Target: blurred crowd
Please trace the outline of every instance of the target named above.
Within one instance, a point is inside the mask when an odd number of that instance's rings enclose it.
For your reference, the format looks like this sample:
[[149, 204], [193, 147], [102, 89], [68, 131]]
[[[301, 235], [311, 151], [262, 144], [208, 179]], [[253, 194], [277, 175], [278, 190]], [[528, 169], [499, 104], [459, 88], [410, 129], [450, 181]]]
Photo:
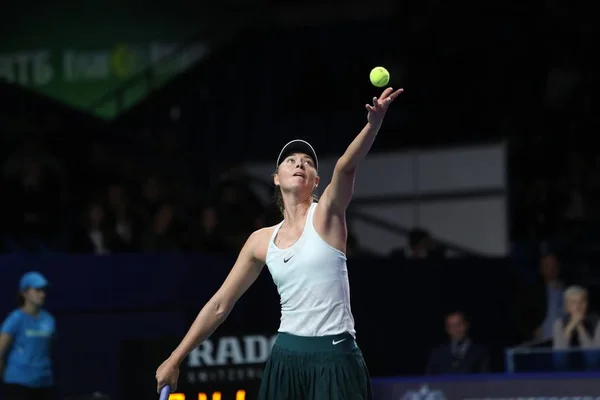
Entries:
[[[209, 186], [209, 170], [200, 171], [205, 181], [194, 185], [184, 163], [181, 171], [177, 171], [177, 159], [170, 163], [166, 158], [177, 148], [156, 146], [163, 152], [152, 154], [144, 153], [151, 165], [159, 165], [160, 169], [144, 167], [142, 159], [136, 159], [133, 155], [124, 160], [96, 145], [91, 148], [89, 163], [78, 166], [75, 174], [68, 170], [74, 167], [53, 154], [39, 137], [31, 137], [12, 149], [1, 168], [5, 202], [3, 210], [3, 252], [65, 251], [100, 254], [143, 251], [197, 251], [211, 253], [228, 253], [237, 251], [250, 232], [262, 226], [274, 217], [241, 180], [236, 178], [233, 169], [220, 172], [218, 182]], [[173, 144], [176, 138], [168, 133], [162, 144], [168, 141]], [[83, 173], [87, 176], [84, 180], [76, 178]]]
[[[155, 138], [158, 142], [142, 153], [121, 155], [108, 151], [101, 143], [91, 146], [85, 162], [78, 165], [68, 157], [56, 157], [40, 135], [30, 136], [14, 145], [6, 155], [2, 170], [2, 185], [5, 190], [0, 250], [5, 253], [31, 253], [65, 251], [73, 253], [102, 254], [133, 252], [199, 252], [211, 254], [235, 254], [252, 231], [281, 222], [281, 215], [274, 201], [264, 203], [253, 191], [246, 176], [238, 166], [218, 167], [210, 164], [198, 165], [196, 171], [188, 168], [195, 163], [186, 159], [186, 153], [178, 144], [177, 136], [170, 130], [161, 137]], [[391, 257], [417, 259], [446, 257], [446, 252], [425, 228], [414, 227], [408, 235], [405, 246], [400, 246], [390, 253]], [[368, 251], [361, 248], [354, 234], [350, 229], [346, 253], [351, 257]]]
[[[195, 251], [228, 252], [237, 250], [248, 233], [259, 227], [279, 221], [274, 204], [261, 204], [232, 160], [218, 162], [210, 151], [223, 155], [236, 134], [240, 152], [268, 145], [252, 138], [261, 131], [285, 129], [290, 136], [296, 136], [320, 121], [326, 134], [321, 142], [337, 143], [336, 152], [364, 117], [361, 113], [348, 114], [349, 106], [373, 91], [371, 87], [341, 84], [357, 78], [355, 74], [374, 61], [349, 51], [352, 35], [363, 35], [352, 26], [341, 26], [286, 31], [278, 35], [260, 36], [236, 50], [238, 59], [228, 56], [217, 62], [235, 66], [246, 59], [245, 68], [214, 68], [215, 73], [224, 70], [228, 79], [212, 79], [190, 87], [191, 94], [172, 100], [169, 119], [155, 124], [150, 112], [136, 124], [114, 132], [111, 141], [84, 137], [79, 146], [55, 133], [34, 132], [26, 137], [4, 133], [1, 148], [4, 198], [1, 251], [5, 252], [55, 250], [104, 254], [125, 251]], [[419, 140], [432, 144], [505, 137], [509, 142], [510, 224], [514, 256], [533, 259], [546, 250], [569, 252], [594, 251], [595, 238], [599, 238], [600, 159], [589, 141], [597, 123], [593, 113], [598, 75], [589, 51], [591, 44], [587, 34], [594, 29], [584, 9], [548, 0], [539, 14], [540, 24], [553, 33], [540, 37], [530, 32], [530, 19], [519, 19], [520, 13], [501, 18], [482, 9], [480, 19], [469, 18], [459, 6], [447, 8], [435, 0], [395, 16], [404, 23], [384, 29], [390, 34], [410, 35], [415, 45], [402, 44], [402, 58], [390, 51], [386, 43], [374, 43], [372, 49], [390, 69], [396, 80], [407, 84], [407, 98], [387, 122], [405, 134], [380, 137], [375, 145], [388, 148], [417, 145]], [[333, 65], [332, 60], [344, 53], [351, 65], [337, 81], [331, 82], [333, 95], [322, 100], [327, 112], [313, 107], [315, 87], [313, 72]], [[280, 97], [272, 82], [293, 67], [299, 68], [296, 81]], [[275, 68], [265, 69], [261, 57], [272, 56], [273, 49], [281, 47], [278, 38], [297, 45], [282, 48]], [[418, 228], [414, 227], [412, 242], [435, 244], [435, 238]], [[243, 87], [227, 109], [220, 105], [230, 101], [221, 81], [232, 87]], [[471, 35], [476, 28], [490, 45], [481, 47], [461, 35]], [[301, 51], [311, 55], [309, 63], [298, 63], [294, 55]], [[317, 36], [323, 40], [321, 48], [311, 46]], [[462, 28], [447, 30], [448, 19]], [[375, 21], [363, 23], [371, 29], [380, 29]], [[413, 244], [399, 252], [411, 255]], [[507, 10], [516, 11], [518, 4], [506, 4]], [[256, 73], [251, 86], [246, 75]], [[560, 35], [554, 28], [558, 22], [561, 26]], [[430, 257], [441, 252], [428, 250]], [[359, 246], [351, 237], [352, 248]]]

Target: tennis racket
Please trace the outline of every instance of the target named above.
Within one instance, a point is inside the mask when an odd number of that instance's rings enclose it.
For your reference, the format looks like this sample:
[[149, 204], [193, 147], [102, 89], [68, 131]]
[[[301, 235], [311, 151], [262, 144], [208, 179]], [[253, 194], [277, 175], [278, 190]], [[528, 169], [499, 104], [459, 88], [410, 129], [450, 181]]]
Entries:
[[161, 389], [159, 400], [168, 400], [171, 393], [171, 388], [168, 384]]

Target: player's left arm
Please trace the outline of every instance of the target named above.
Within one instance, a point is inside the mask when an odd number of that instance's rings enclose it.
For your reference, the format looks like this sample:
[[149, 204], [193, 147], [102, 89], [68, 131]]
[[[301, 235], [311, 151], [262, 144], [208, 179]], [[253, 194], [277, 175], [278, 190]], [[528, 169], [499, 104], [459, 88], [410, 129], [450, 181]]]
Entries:
[[359, 163], [364, 159], [371, 148], [382, 124], [389, 105], [403, 92], [403, 88], [394, 92], [392, 88], [386, 88], [379, 98], [374, 97], [372, 105], [368, 104], [365, 106], [368, 112], [366, 125], [348, 147], [344, 154], [339, 158], [335, 166], [330, 184], [323, 193], [319, 202], [324, 204], [330, 213], [335, 214], [341, 214], [345, 212], [353, 196], [355, 176]]

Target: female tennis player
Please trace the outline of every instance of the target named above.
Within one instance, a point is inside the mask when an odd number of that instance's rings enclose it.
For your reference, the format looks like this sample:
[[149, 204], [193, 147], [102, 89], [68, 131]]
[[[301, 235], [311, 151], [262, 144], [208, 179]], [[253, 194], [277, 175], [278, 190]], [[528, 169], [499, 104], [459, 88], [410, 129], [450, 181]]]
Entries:
[[404, 91], [388, 88], [366, 108], [368, 112], [367, 123], [336, 164], [330, 184], [324, 191], [318, 204], [312, 195], [319, 183], [317, 155], [310, 143], [295, 139], [284, 146], [277, 159], [274, 183], [278, 188], [282, 205], [283, 221], [276, 226], [260, 229], [251, 235], [243, 247], [230, 273], [221, 287], [202, 309], [180, 344], [156, 371], [158, 391], [167, 384], [176, 389], [180, 364], [190, 352], [210, 336], [226, 318], [236, 302], [253, 283], [266, 263], [278, 290], [281, 300], [281, 320], [279, 332], [263, 375], [259, 396], [260, 400], [367, 400], [372, 398], [369, 373], [355, 339], [354, 321], [350, 307], [349, 285], [345, 254], [347, 234], [346, 211], [352, 197], [357, 167], [367, 154], [377, 135], [389, 105]]
[[55, 329], [55, 321], [51, 314], [42, 309], [45, 299], [48, 282], [44, 276], [36, 272], [30, 272], [23, 275], [20, 281], [19, 292], [19, 307], [9, 315], [0, 327], [0, 375], [3, 368], [3, 391], [5, 400], [45, 400], [54, 398], [54, 384], [51, 357], [51, 343], [54, 337]]

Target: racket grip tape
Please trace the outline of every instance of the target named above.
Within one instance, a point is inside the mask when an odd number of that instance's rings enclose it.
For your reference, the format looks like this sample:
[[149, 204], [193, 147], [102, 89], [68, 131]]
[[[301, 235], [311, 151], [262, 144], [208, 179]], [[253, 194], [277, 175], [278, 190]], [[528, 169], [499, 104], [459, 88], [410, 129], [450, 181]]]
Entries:
[[168, 400], [171, 393], [171, 388], [168, 384], [161, 389], [159, 400]]

